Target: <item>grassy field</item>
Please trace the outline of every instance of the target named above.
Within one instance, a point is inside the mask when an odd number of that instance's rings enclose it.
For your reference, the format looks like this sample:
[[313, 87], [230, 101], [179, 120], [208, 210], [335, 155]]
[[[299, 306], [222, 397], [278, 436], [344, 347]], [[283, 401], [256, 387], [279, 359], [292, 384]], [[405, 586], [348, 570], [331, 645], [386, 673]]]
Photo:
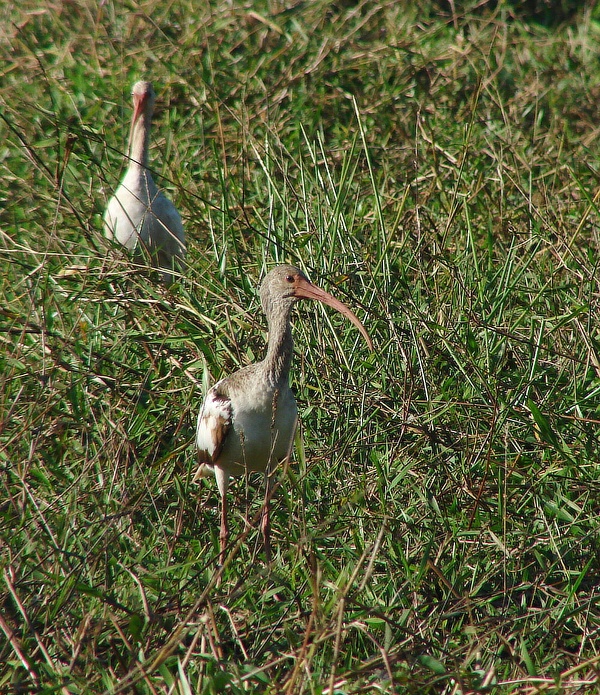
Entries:
[[[575, 13], [558, 17], [542, 1], [539, 15], [506, 4], [366, 2], [246, 1], [22, 2], [0, 6], [0, 287], [0, 693], [420, 693], [600, 693], [600, 117], [600, 11], [583, 3]], [[205, 390], [215, 379], [263, 356], [266, 327], [255, 290], [268, 267], [290, 261], [357, 311], [374, 340], [374, 353], [344, 318], [306, 302], [295, 311], [296, 354], [292, 377], [302, 419], [292, 465], [278, 476], [272, 511], [273, 563], [266, 567], [257, 517], [262, 505], [261, 479], [239, 480], [231, 487], [232, 545], [217, 588], [219, 497], [213, 480], [195, 485], [194, 423]], [[168, 292], [151, 272], [103, 240], [101, 214], [122, 173], [131, 112], [130, 87], [138, 78], [152, 79], [158, 96], [152, 139], [151, 168], [183, 215], [190, 267]]]

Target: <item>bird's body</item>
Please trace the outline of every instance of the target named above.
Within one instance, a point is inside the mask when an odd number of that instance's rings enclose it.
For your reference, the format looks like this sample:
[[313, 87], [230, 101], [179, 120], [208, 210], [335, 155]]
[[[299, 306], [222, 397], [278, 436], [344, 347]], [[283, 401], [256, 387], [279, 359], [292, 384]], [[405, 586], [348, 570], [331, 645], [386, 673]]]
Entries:
[[161, 269], [163, 278], [169, 284], [172, 280], [172, 271], [185, 256], [185, 238], [181, 217], [173, 204], [156, 185], [148, 168], [150, 129], [155, 97], [152, 85], [148, 82], [137, 82], [133, 88], [134, 111], [129, 144], [128, 167], [124, 178], [109, 202], [104, 215], [105, 235], [110, 239], [116, 240], [131, 252], [145, 248], [156, 266]]
[[[226, 494], [230, 476], [242, 475], [249, 472], [269, 472], [276, 464], [289, 456], [297, 420], [297, 405], [289, 383], [293, 346], [290, 316], [293, 305], [300, 298], [316, 299], [333, 307], [348, 317], [361, 331], [370, 345], [369, 337], [359, 320], [346, 306], [308, 281], [300, 270], [292, 266], [278, 266], [265, 277], [260, 290], [262, 306], [267, 318], [269, 329], [267, 352], [265, 360], [244, 368], [220, 381], [209, 390], [199, 414], [196, 439], [200, 464], [196, 477], [202, 477], [214, 471], [222, 498], [221, 541], [221, 557], [223, 561], [227, 534]], [[263, 528], [268, 557], [268, 516], [264, 517]]]
[[202, 460], [203, 473], [208, 474], [214, 469], [221, 493], [225, 495], [226, 485], [223, 481], [225, 477], [243, 475], [247, 472], [263, 472], [287, 456], [294, 433], [297, 416], [297, 405], [289, 383], [271, 383], [263, 378], [263, 362], [245, 368], [216, 384], [207, 395], [198, 421], [197, 444], [199, 451], [209, 453], [211, 461], [218, 461], [218, 465]]

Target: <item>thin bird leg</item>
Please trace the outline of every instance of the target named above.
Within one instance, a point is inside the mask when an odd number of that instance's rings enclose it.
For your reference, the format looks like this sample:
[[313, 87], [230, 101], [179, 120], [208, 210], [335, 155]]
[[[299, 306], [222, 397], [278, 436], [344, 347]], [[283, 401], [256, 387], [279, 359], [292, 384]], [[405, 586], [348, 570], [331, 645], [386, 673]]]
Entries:
[[[289, 444], [286, 456], [283, 460], [283, 472], [284, 476], [287, 476], [289, 466], [291, 459], [294, 446], [296, 431], [298, 427], [299, 417], [297, 413], [295, 419]], [[302, 436], [300, 433], [300, 443], [302, 440]], [[299, 445], [302, 447], [302, 444]]]
[[271, 561], [270, 527], [270, 516], [269, 512], [270, 508], [270, 486], [271, 481], [270, 466], [267, 469], [265, 476], [265, 495], [261, 517], [261, 527], [263, 538], [266, 563], [269, 565]]
[[227, 495], [229, 479], [229, 475], [221, 467], [215, 466], [215, 475], [221, 498], [221, 511], [220, 542], [220, 552], [219, 561], [222, 567], [225, 560], [225, 554], [228, 537], [228, 532], [227, 515], [228, 511], [227, 502]]
[[226, 493], [222, 496], [221, 505], [221, 513], [220, 542], [220, 554], [219, 561], [221, 566], [224, 564], [228, 537], [227, 510], [227, 494]]

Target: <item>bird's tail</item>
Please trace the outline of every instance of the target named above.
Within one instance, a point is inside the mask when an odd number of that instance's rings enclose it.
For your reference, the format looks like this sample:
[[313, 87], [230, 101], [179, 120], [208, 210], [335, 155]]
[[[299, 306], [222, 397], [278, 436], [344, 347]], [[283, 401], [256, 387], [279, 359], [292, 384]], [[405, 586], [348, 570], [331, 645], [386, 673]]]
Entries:
[[193, 477], [192, 482], [199, 482], [200, 479], [214, 475], [214, 466], [205, 462], [199, 463], [199, 465]]

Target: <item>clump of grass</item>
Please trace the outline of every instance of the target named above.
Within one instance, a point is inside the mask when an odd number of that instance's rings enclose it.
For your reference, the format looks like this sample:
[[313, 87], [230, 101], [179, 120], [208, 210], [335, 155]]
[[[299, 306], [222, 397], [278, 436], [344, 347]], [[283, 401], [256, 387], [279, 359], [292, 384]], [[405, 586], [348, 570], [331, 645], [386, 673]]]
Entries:
[[[398, 3], [218, 4], [198, 8], [181, 0], [168, 6], [148, 1], [129, 14], [110, 4], [3, 7], [0, 161], [2, 285], [0, 375], [0, 546], [0, 690], [83, 692], [448, 692], [595, 692], [598, 688], [599, 437], [598, 283], [597, 12], [590, 6], [552, 31], [523, 17], [513, 5], [408, 8]], [[233, 543], [228, 562], [218, 571], [218, 494], [214, 485], [192, 486], [194, 419], [208, 383], [262, 355], [265, 326], [254, 291], [265, 269], [281, 261], [293, 261], [356, 308], [374, 337], [374, 354], [336, 317], [310, 305], [297, 310], [294, 379], [302, 418], [292, 466], [280, 473], [273, 501], [274, 564], [265, 568], [256, 521], [263, 499], [259, 480], [240, 481], [232, 489]], [[136, 265], [101, 237], [101, 213], [121, 174], [127, 135], [130, 85], [139, 77], [152, 78], [159, 96], [153, 136], [155, 175], [182, 211], [189, 243], [189, 269], [169, 293], [143, 264]]]

